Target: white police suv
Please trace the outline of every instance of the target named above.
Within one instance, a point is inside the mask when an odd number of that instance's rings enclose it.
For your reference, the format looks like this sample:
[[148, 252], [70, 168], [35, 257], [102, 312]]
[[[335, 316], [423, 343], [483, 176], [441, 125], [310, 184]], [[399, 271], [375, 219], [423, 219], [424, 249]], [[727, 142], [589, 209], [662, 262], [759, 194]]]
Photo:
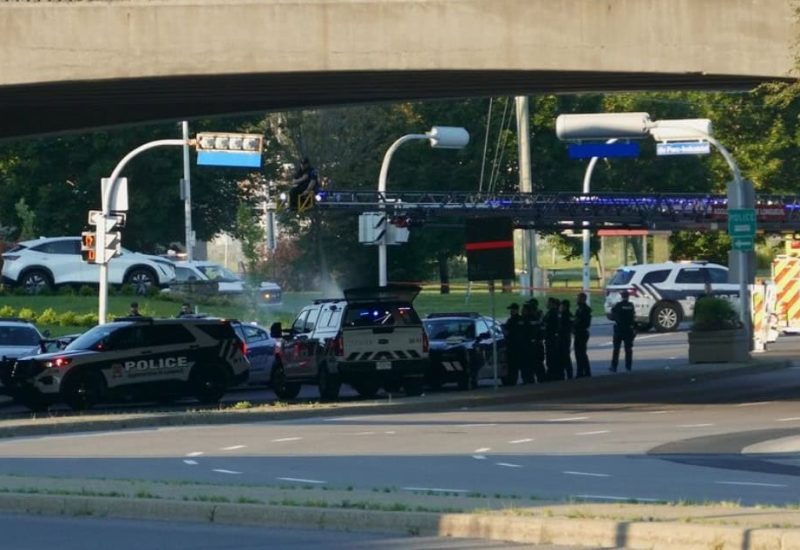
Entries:
[[714, 296], [735, 299], [739, 294], [739, 285], [729, 283], [727, 267], [713, 263], [696, 262], [670, 262], [655, 264], [647, 264], [619, 267], [606, 287], [605, 312], [608, 317], [612, 307], [621, 299], [620, 294], [623, 290], [628, 290], [630, 302], [634, 304], [637, 324], [641, 330], [648, 330], [652, 327], [659, 332], [676, 331], [683, 320], [690, 320], [693, 316], [695, 301], [705, 293], [707, 283]]
[[77, 338], [61, 351], [19, 358], [14, 363], [9, 381], [9, 392], [16, 401], [34, 410], [42, 410], [57, 402], [64, 402], [75, 410], [88, 408], [97, 403], [131, 399], [167, 401], [177, 397], [192, 396], [204, 403], [218, 402], [228, 388], [245, 382], [249, 374], [249, 363], [245, 356], [245, 345], [236, 334], [230, 321], [210, 318], [195, 319], [191, 318], [169, 319], [125, 318], [91, 329]]

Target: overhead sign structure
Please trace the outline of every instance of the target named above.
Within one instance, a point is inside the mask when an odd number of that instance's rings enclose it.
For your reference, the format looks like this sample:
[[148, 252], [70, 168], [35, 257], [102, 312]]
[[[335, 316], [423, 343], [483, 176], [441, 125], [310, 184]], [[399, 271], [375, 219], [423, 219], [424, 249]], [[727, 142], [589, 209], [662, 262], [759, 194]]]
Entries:
[[639, 156], [640, 152], [640, 145], [636, 142], [623, 143], [572, 143], [568, 145], [568, 151], [570, 159], [594, 158], [592, 157], [605, 158], [634, 158]]
[[197, 165], [257, 168], [261, 166], [263, 146], [263, 136], [259, 134], [219, 133], [198, 133], [195, 142], [197, 153]]
[[687, 142], [668, 142], [656, 144], [656, 152], [658, 156], [693, 155], [707, 155], [711, 153], [710, 143], [706, 141], [691, 141]]
[[510, 218], [469, 219], [466, 223], [466, 249], [468, 265], [468, 281], [476, 281], [508, 280], [515, 279], [514, 262], [513, 224], [511, 217]]

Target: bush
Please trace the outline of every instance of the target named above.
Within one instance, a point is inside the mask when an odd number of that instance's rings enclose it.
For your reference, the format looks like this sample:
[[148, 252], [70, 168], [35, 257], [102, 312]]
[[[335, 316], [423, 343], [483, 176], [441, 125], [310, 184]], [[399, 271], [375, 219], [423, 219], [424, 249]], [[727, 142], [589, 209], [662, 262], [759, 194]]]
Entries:
[[59, 317], [55, 310], [51, 308], [47, 308], [39, 315], [37, 319], [37, 323], [44, 325], [53, 325], [58, 324]]
[[92, 296], [97, 294], [97, 291], [93, 288], [87, 285], [83, 285], [79, 288], [78, 295], [81, 296]]
[[74, 296], [75, 294], [75, 289], [70, 285], [62, 285], [58, 287], [57, 294], [63, 296]]
[[61, 326], [75, 326], [77, 323], [76, 315], [73, 311], [68, 311], [58, 315], [58, 324]]
[[737, 329], [741, 327], [738, 313], [734, 308], [731, 302], [726, 299], [711, 297], [703, 297], [698, 299], [695, 305], [694, 316], [694, 320], [691, 330], [696, 331], [707, 331]]
[[36, 314], [32, 309], [28, 308], [21, 308], [19, 311], [17, 316], [20, 318], [30, 322], [36, 322]]
[[86, 327], [92, 327], [98, 324], [98, 318], [97, 314], [93, 313], [89, 313], [81, 315], [75, 315], [75, 324], [79, 326]]
[[16, 317], [16, 310], [12, 307], [8, 305], [3, 305], [5, 306], [0, 307], [0, 317], [5, 318], [12, 317]]

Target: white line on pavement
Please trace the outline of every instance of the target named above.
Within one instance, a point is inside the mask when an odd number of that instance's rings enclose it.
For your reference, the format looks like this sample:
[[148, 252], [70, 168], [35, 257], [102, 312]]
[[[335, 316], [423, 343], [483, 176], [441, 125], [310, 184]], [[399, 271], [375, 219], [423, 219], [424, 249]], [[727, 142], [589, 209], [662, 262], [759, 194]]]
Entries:
[[204, 452], [200, 451], [194, 451], [196, 452], [191, 452], [186, 454], [187, 457], [193, 457], [200, 456], [204, 454]]
[[612, 477], [608, 474], [598, 473], [585, 472], [573, 471], [563, 471], [562, 473], [566, 475], [588, 476], [589, 477]]
[[519, 439], [510, 441], [509, 443], [512, 444], [517, 444], [531, 442], [535, 440], [531, 438], [522, 438], [524, 439]]
[[308, 479], [301, 478], [283, 477], [279, 477], [276, 479], [283, 481], [295, 482], [299, 483], [318, 484], [325, 484], [325, 481]]
[[393, 431], [387, 431], [383, 433], [385, 433], [385, 434], [389, 435], [393, 435], [397, 432]]
[[716, 484], [730, 485], [745, 486], [773, 487], [780, 488], [787, 487], [787, 485], [783, 484], [764, 483], [758, 482], [748, 482], [726, 481], [715, 481]]
[[477, 460], [485, 460], [486, 458], [486, 456], [484, 455], [472, 455], [472, 459], [473, 458]]
[[588, 416], [579, 416], [575, 417], [567, 417], [551, 419], [548, 419], [548, 422], [567, 422], [574, 421], [585, 420], [589, 418]]
[[362, 436], [373, 435], [376, 433], [372, 431], [365, 431], [363, 432], [357, 432], [353, 434], [357, 436]]
[[711, 423], [700, 423], [698, 424], [688, 424], [678, 425], [678, 427], [683, 428], [692, 428], [709, 427], [715, 425]]
[[490, 448], [479, 448], [474, 451], [474, 453], [479, 454], [487, 452], [491, 450]]
[[655, 411], [648, 411], [649, 414], [665, 414], [673, 412], [674, 411], [668, 410], [657, 410]]
[[246, 447], [246, 445], [234, 445], [232, 446], [224, 447], [219, 450], [228, 451], [241, 449]]
[[610, 433], [610, 430], [597, 430], [599, 431], [595, 431], [581, 432], [574, 434], [578, 436], [596, 435]]
[[224, 469], [213, 469], [214, 472], [233, 475], [238, 475], [242, 474], [242, 472]]
[[576, 495], [577, 498], [599, 500], [625, 501], [638, 502], [638, 501], [645, 502], [658, 502], [659, 499], [648, 498], [632, 497], [621, 496], [599, 495], [581, 494], [583, 495]]
[[270, 442], [282, 442], [297, 441], [303, 439], [300, 437], [285, 437], [287, 438], [282, 438], [274, 439]]
[[759, 402], [746, 402], [735, 405], [738, 407], [742, 407], [755, 406], [770, 404], [773, 403], [770, 401], [763, 401]]
[[456, 427], [489, 427], [496, 426], [496, 424], [494, 423], [475, 423], [471, 424], [464, 424], [456, 425]]
[[496, 465], [498, 466], [512, 468], [522, 468], [522, 465], [511, 463], [501, 462], [497, 462]]
[[434, 492], [457, 493], [467, 493], [469, 490], [461, 489], [433, 488], [418, 487], [405, 487], [401, 488], [405, 491], [418, 492]]
[[184, 459], [183, 462], [188, 465], [197, 465], [198, 463], [197, 461], [188, 459]]
[[800, 417], [786, 417], [788, 418], [783, 418], [775, 420], [778, 422], [787, 422], [796, 421], [800, 420]]

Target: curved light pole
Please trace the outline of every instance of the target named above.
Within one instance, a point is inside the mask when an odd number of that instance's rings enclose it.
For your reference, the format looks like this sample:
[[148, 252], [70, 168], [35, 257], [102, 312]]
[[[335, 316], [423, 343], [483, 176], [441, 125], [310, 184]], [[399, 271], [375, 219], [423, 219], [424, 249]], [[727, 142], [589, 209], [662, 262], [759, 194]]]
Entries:
[[[387, 150], [384, 156], [379, 176], [378, 189], [381, 210], [385, 210], [385, 196], [389, 166], [393, 154], [401, 145], [409, 141], [420, 140], [429, 140], [431, 148], [454, 149], [461, 149], [469, 143], [469, 135], [466, 129], [459, 127], [434, 126], [430, 131], [423, 134], [407, 134], [396, 140]], [[379, 286], [383, 287], [387, 285], [387, 254], [386, 233], [385, 231], [378, 248], [379, 256]], [[388, 221], [383, 225], [388, 228]]]

